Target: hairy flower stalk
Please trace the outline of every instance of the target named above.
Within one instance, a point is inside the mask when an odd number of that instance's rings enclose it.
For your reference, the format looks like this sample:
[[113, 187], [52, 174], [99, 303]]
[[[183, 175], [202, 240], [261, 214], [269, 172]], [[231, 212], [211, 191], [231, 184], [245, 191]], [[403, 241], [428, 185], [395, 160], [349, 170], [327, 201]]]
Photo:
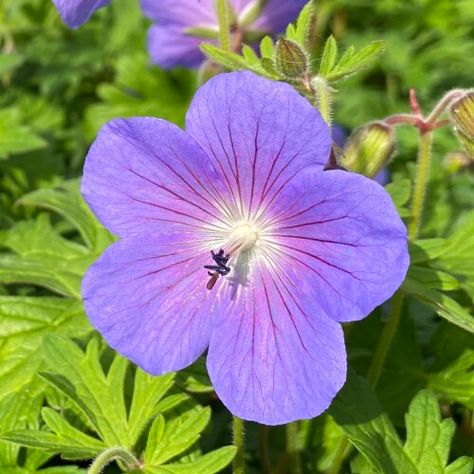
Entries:
[[340, 170], [323, 171], [333, 145], [330, 131], [318, 111], [289, 85], [270, 81], [246, 72], [218, 75], [207, 82], [198, 92], [187, 114], [186, 132], [160, 119], [142, 118], [112, 121], [101, 130], [86, 159], [82, 193], [99, 219], [120, 238], [87, 272], [82, 287], [86, 313], [111, 346], [153, 375], [178, 370], [191, 364], [207, 349], [207, 367], [217, 395], [235, 416], [269, 425], [283, 424], [297, 419], [312, 418], [326, 409], [346, 379], [346, 357], [341, 322], [360, 320], [395, 292], [407, 274], [408, 262], [406, 230], [385, 190], [370, 179]]

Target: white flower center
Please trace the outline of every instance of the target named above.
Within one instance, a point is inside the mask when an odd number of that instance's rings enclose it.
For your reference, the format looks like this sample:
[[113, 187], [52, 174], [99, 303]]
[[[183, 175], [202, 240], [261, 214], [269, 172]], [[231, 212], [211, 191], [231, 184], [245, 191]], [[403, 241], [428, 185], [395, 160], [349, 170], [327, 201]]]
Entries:
[[228, 250], [228, 254], [232, 256], [238, 253], [244, 252], [250, 250], [259, 244], [259, 234], [257, 229], [253, 225], [247, 224], [241, 224], [235, 228], [231, 234], [229, 242]]

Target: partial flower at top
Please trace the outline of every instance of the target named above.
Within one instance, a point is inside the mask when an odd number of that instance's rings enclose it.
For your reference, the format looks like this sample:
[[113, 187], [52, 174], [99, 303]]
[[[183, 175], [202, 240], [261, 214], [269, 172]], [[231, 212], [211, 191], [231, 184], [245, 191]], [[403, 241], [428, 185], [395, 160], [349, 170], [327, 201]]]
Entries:
[[[196, 67], [205, 59], [198, 46], [204, 41], [213, 42], [212, 37], [216, 37], [219, 29], [217, 15], [216, 0], [141, 0], [142, 7], [146, 15], [156, 23], [149, 31], [148, 46], [153, 61], [164, 68], [171, 68], [177, 66]], [[295, 20], [299, 12], [307, 2], [306, 0], [267, 0], [263, 10], [255, 20], [252, 13], [259, 2], [255, 0], [229, 0], [229, 5], [232, 9], [235, 21], [233, 25], [233, 41], [239, 45], [244, 40], [248, 41], [253, 38], [267, 34], [274, 34], [282, 32], [288, 24]]]
[[217, 394], [232, 413], [244, 419], [274, 425], [316, 416], [326, 409], [346, 379], [346, 356], [341, 322], [360, 320], [392, 295], [404, 279], [409, 262], [406, 231], [388, 194], [375, 182], [357, 174], [341, 171], [321, 171], [328, 158], [332, 142], [329, 129], [319, 113], [289, 85], [269, 81], [245, 71], [215, 76], [198, 91], [187, 114], [186, 131], [158, 118], [138, 118], [112, 121], [101, 130], [86, 159], [82, 189], [84, 197], [103, 224], [120, 237], [87, 272], [82, 285], [85, 308], [92, 323], [113, 348], [153, 375], [179, 370], [191, 364], [208, 348], [207, 367]]
[[87, 21], [96, 10], [110, 3], [111, 0], [52, 0], [65, 23], [72, 28], [78, 27]]

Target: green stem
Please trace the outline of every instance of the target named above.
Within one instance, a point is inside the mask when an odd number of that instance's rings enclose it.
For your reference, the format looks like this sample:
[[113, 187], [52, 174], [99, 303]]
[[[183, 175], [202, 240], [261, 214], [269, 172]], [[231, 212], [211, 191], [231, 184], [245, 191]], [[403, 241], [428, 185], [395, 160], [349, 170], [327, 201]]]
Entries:
[[219, 40], [221, 48], [225, 50], [230, 51], [231, 42], [230, 41], [230, 17], [229, 6], [227, 0], [217, 0], [217, 12], [219, 24]]
[[115, 448], [110, 448], [101, 453], [94, 461], [88, 470], [88, 474], [98, 474], [102, 473], [105, 468], [109, 464], [114, 461], [123, 461], [127, 468], [134, 469], [139, 469], [141, 466], [138, 460], [131, 452], [124, 448], [117, 447]]
[[344, 435], [341, 439], [336, 449], [336, 453], [334, 458], [328, 471], [327, 470], [328, 474], [339, 474], [345, 459], [348, 453], [348, 450], [352, 447], [346, 435]]
[[299, 429], [298, 422], [293, 422], [286, 425], [287, 445], [287, 451], [289, 462], [289, 472], [292, 474], [301, 474], [302, 472], [301, 462], [299, 449], [298, 442], [298, 437]]
[[392, 310], [383, 330], [380, 338], [378, 341], [372, 361], [368, 373], [368, 378], [369, 382], [372, 386], [376, 386], [379, 379], [389, 350], [397, 331], [401, 316], [401, 313], [403, 305], [403, 295], [399, 290], [392, 299]]
[[234, 445], [237, 449], [236, 455], [234, 459], [233, 468], [233, 474], [245, 474], [244, 444], [245, 433], [244, 432], [244, 424], [243, 420], [234, 416], [233, 419], [233, 439]]
[[409, 227], [409, 239], [412, 241], [418, 237], [419, 230], [421, 225], [427, 187], [430, 175], [431, 165], [432, 131], [420, 132], [420, 140], [418, 157], [414, 191], [412, 203]]

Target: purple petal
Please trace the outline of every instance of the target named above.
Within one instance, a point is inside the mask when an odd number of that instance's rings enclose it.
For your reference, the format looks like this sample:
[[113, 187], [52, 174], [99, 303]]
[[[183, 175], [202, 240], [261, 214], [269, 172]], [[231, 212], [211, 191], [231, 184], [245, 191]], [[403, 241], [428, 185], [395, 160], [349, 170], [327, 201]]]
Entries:
[[337, 125], [333, 125], [332, 130], [332, 134], [333, 140], [336, 145], [341, 148], [343, 148], [346, 142], [347, 138], [347, 133], [345, 129], [343, 127], [336, 124]]
[[264, 207], [307, 166], [317, 165], [321, 168], [327, 161], [331, 145], [330, 131], [318, 111], [289, 85], [266, 80], [247, 71], [216, 76], [199, 89], [189, 109], [187, 116], [187, 130], [208, 154], [214, 166], [226, 179], [228, 191], [242, 216], [246, 217]]
[[162, 120], [151, 118], [136, 118], [125, 120], [114, 120], [102, 128], [86, 159], [81, 191], [87, 202], [101, 222], [110, 230], [120, 236], [138, 233], [159, 235], [167, 230], [166, 225], [179, 225], [185, 229], [216, 228], [223, 224], [222, 213], [226, 212], [219, 197], [223, 194], [224, 184], [212, 167], [208, 158], [190, 136], [176, 126]]
[[293, 21], [297, 18], [299, 13], [307, 2], [307, 0], [268, 0], [268, 1], [261, 15], [251, 27], [261, 29], [270, 33], [280, 33]]
[[377, 183], [360, 175], [337, 170], [324, 172], [308, 171], [295, 185], [286, 190], [279, 198], [278, 206], [268, 212], [273, 215], [269, 237], [274, 239], [281, 262], [277, 265], [287, 269], [290, 278], [296, 280], [303, 291], [311, 297], [322, 313], [340, 322], [358, 320], [366, 316], [376, 307], [391, 297], [404, 280], [409, 264], [406, 229], [397, 212], [387, 192]]
[[389, 168], [385, 167], [373, 178], [376, 182], [383, 186], [384, 186], [390, 182], [390, 175]]
[[199, 66], [204, 60], [204, 56], [198, 46], [202, 43], [201, 39], [188, 35], [184, 31], [183, 27], [171, 25], [155, 25], [150, 28], [148, 35], [148, 50], [153, 62], [165, 69], [170, 69], [178, 66], [195, 68]]
[[82, 290], [86, 312], [92, 324], [102, 335], [110, 346], [151, 374], [159, 374], [180, 369], [192, 363], [207, 348], [211, 330], [211, 307], [214, 302], [206, 288], [206, 274], [203, 266], [209, 263], [209, 252], [203, 251], [198, 235], [189, 236], [180, 232], [169, 231], [166, 236], [162, 235], [158, 238], [152, 234], [126, 238], [111, 246], [88, 271], [83, 281]]
[[284, 274], [268, 269], [263, 265], [258, 265], [248, 287], [239, 289], [230, 301], [222, 301], [222, 317], [216, 316], [216, 325], [212, 333], [207, 362], [208, 370], [217, 394], [230, 411], [236, 416], [268, 425], [278, 425], [298, 419], [311, 418], [320, 414], [327, 408], [345, 381], [346, 371], [346, 357], [342, 330], [339, 324], [321, 314], [308, 300], [304, 310], [301, 302], [307, 298], [293, 282], [288, 281]]
[[72, 28], [78, 27], [87, 21], [96, 10], [110, 3], [111, 0], [52, 0], [59, 12], [64, 22]]
[[164, 24], [173, 24], [188, 27], [192, 27], [210, 25], [217, 25], [216, 4], [214, 0], [141, 0], [140, 1], [143, 12], [152, 20]]

